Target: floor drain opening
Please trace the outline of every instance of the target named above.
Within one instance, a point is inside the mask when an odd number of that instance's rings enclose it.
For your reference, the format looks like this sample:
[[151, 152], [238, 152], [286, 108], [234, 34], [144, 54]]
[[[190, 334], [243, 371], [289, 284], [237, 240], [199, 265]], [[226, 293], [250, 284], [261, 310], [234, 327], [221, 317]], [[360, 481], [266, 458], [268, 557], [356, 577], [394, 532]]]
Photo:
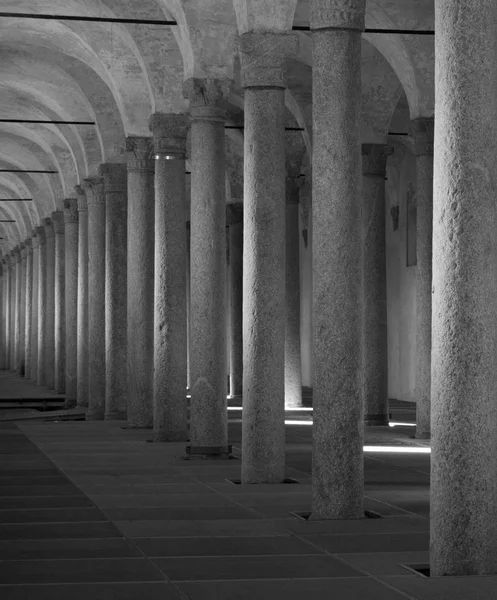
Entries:
[[[290, 514], [300, 520], [308, 521], [310, 518], [312, 513], [310, 512], [303, 511], [301, 512], [291, 512]], [[380, 514], [375, 512], [376, 511], [365, 510], [364, 514], [366, 518], [372, 518], [374, 519], [383, 518]]]
[[[297, 480], [292, 478], [286, 478], [280, 483], [285, 484], [297, 484], [301, 483]], [[242, 484], [241, 479], [225, 479], [226, 482], [236, 485], [240, 485]], [[234, 458], [238, 459], [238, 457], [233, 456], [230, 458]]]
[[400, 565], [404, 568], [420, 577], [426, 578], [430, 578], [430, 565], [426, 563], [419, 563], [421, 564]]
[[375, 519], [379, 519], [383, 518], [383, 516], [375, 511], [369, 510], [365, 510], [364, 513], [366, 517], [366, 518]]

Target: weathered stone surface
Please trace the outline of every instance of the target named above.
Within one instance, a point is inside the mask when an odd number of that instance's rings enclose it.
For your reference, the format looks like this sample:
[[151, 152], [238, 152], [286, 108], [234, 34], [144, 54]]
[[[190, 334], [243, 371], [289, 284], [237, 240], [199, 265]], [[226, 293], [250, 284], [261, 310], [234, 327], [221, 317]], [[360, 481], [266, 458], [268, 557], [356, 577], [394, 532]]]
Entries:
[[[363, 518], [363, 408], [359, 377], [361, 356], [360, 341], [360, 245], [360, 184], [362, 175], [359, 133], [359, 121], [361, 102], [361, 36], [359, 31], [349, 30], [314, 31], [313, 100], [314, 139], [313, 166], [313, 352], [314, 374], [313, 398], [314, 414], [313, 441], [312, 517], [319, 519]], [[321, 26], [315, 15], [323, 3], [314, 0], [311, 5], [312, 16], [311, 27]], [[365, 2], [347, 2], [345, 6], [353, 8], [354, 23], [357, 8]], [[363, 16], [359, 15], [357, 23], [363, 22]]]
[[31, 332], [31, 369], [30, 378], [33, 382], [37, 383], [38, 365], [38, 331], [39, 327], [38, 314], [39, 290], [39, 280], [40, 244], [40, 238], [38, 230], [35, 228], [32, 232], [33, 260], [33, 289], [32, 293]]
[[128, 392], [127, 411], [128, 424], [132, 427], [151, 427], [153, 423], [152, 401], [153, 397], [153, 351], [154, 317], [154, 164], [152, 157], [153, 148], [151, 138], [131, 137], [127, 139], [128, 179], [128, 239], [127, 282], [127, 381]]
[[47, 329], [47, 268], [46, 229], [43, 225], [36, 228], [38, 239], [38, 301], [37, 305], [38, 315], [38, 337], [37, 350], [38, 354], [37, 365], [37, 379], [36, 381], [38, 385], [46, 385], [47, 381], [46, 374], [46, 351]]
[[392, 153], [392, 149], [382, 144], [362, 144], [363, 167], [362, 194], [361, 270], [362, 292], [362, 342], [361, 392], [365, 410], [364, 421], [366, 425], [388, 426], [388, 357], [387, 310], [386, 253], [385, 211], [385, 181], [387, 157]]
[[32, 319], [33, 301], [33, 248], [31, 238], [24, 241], [26, 248], [26, 277], [25, 282], [26, 290], [25, 313], [25, 335], [24, 348], [25, 352], [24, 361], [24, 376], [27, 380], [31, 378], [32, 357], [32, 329], [33, 323]]
[[191, 138], [191, 285], [190, 358], [191, 380], [190, 442], [193, 447], [215, 447], [226, 450], [227, 442], [227, 422], [226, 399], [227, 394], [226, 319], [225, 283], [226, 279], [226, 254], [225, 159], [225, 112], [222, 106], [231, 87], [226, 80], [196, 80], [185, 82], [185, 94], [190, 98]]
[[187, 441], [187, 412], [186, 395], [187, 373], [186, 257], [185, 166], [186, 139], [188, 128], [188, 119], [186, 115], [156, 114], [151, 117], [150, 127], [154, 137], [155, 165], [155, 311], [154, 334], [154, 406], [154, 442]]
[[88, 406], [88, 378], [89, 358], [88, 335], [88, 210], [86, 193], [82, 187], [78, 185], [75, 190], [78, 206], [78, 283], [77, 306], [77, 405], [84, 407]]
[[103, 180], [100, 176], [84, 180], [88, 207], [88, 344], [89, 354], [88, 377], [88, 410], [86, 416], [86, 420], [103, 420], [105, 411], [106, 368], [105, 361], [105, 238], [106, 220], [106, 211]]
[[105, 351], [106, 371], [105, 404], [105, 419], [126, 420], [127, 388], [127, 168], [125, 164], [108, 164], [100, 165], [99, 174], [103, 179], [106, 215], [105, 224]]
[[18, 365], [17, 372], [21, 377], [25, 377], [25, 353], [26, 319], [26, 279], [27, 257], [26, 243], [20, 243], [20, 269], [19, 273], [20, 279], [19, 310], [19, 335], [18, 358]]
[[55, 388], [55, 283], [55, 235], [53, 223], [51, 219], [48, 218], [43, 220], [46, 238], [46, 298], [45, 315], [46, 319], [45, 340], [44, 352], [45, 366], [45, 385], [51, 389]]
[[417, 220], [416, 252], [417, 256], [416, 293], [416, 370], [415, 393], [417, 408], [417, 420], [416, 437], [423, 438], [430, 438], [431, 371], [432, 301], [432, 246], [433, 224], [433, 164], [434, 118], [423, 118], [412, 121], [412, 133], [416, 158], [417, 188], [416, 194], [417, 206], [416, 210]]
[[496, 356], [497, 338], [497, 219], [495, 201], [497, 192], [495, 179], [497, 148], [497, 79], [495, 75], [497, 4], [491, 0], [469, 3], [439, 0], [435, 5], [437, 71], [435, 135], [433, 218], [433, 265], [431, 430], [432, 450], [430, 513], [431, 525], [430, 564], [431, 576], [481, 575], [497, 573], [497, 406], [496, 400], [497, 380]]
[[230, 334], [230, 387], [229, 392], [231, 397], [241, 397], [243, 381], [243, 203], [232, 204], [227, 208], [229, 217], [229, 305], [231, 326], [229, 336]]
[[65, 394], [66, 388], [66, 338], [65, 301], [66, 297], [65, 284], [65, 233], [64, 214], [62, 210], [51, 213], [55, 236], [54, 308], [54, 328], [55, 332], [54, 341], [54, 386], [56, 393]]
[[65, 246], [65, 361], [65, 391], [66, 395], [65, 408], [74, 408], [77, 403], [77, 319], [78, 293], [78, 255], [79, 221], [78, 204], [76, 198], [69, 198], [64, 200]]
[[324, 29], [355, 29], [359, 31], [363, 31], [365, 24], [365, 10], [366, 0], [311, 0], [310, 5], [310, 17], [311, 29], [315, 30]]

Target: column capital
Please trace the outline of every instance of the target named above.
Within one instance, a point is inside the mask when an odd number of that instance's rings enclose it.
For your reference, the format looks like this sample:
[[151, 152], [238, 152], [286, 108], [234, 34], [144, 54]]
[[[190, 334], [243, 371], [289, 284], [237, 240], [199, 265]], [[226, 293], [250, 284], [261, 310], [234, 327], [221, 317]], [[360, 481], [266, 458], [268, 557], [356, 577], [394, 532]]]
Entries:
[[99, 166], [99, 176], [103, 178], [104, 188], [104, 193], [123, 193], [127, 191], [127, 165], [123, 163], [106, 163]]
[[21, 261], [26, 259], [27, 253], [27, 251], [25, 243], [21, 243], [19, 246], [20, 250], [20, 257]]
[[33, 230], [32, 234], [33, 244], [33, 248], [38, 248], [43, 245], [45, 244], [46, 240], [45, 228], [42, 226], [38, 226]]
[[297, 177], [293, 177], [287, 176], [285, 181], [286, 185], [285, 202], [286, 205], [296, 205], [300, 203], [300, 191], [303, 186], [304, 182], [303, 178]]
[[63, 210], [64, 216], [64, 221], [67, 225], [67, 223], [77, 223], [79, 219], [78, 210], [78, 200], [75, 198], [66, 198], [63, 203], [64, 211]]
[[153, 172], [155, 170], [154, 161], [152, 160], [153, 152], [153, 141], [151, 137], [145, 137], [131, 136], [126, 139], [127, 165], [128, 171], [149, 171]]
[[410, 125], [411, 134], [414, 144], [414, 154], [417, 156], [433, 156], [434, 152], [434, 117], [423, 117], [411, 121], [411, 127]]
[[227, 78], [222, 79], [210, 78], [190, 78], [183, 83], [183, 96], [190, 101], [190, 117], [191, 121], [201, 120], [225, 122], [225, 112], [224, 103], [228, 98], [232, 89], [233, 81]]
[[184, 114], [172, 114], [156, 113], [151, 116], [149, 123], [149, 128], [153, 135], [155, 159], [163, 158], [173, 160], [176, 158], [184, 159], [186, 151], [186, 141], [189, 125], [188, 115]]
[[51, 216], [55, 234], [64, 235], [65, 231], [64, 220], [64, 212], [59, 210], [60, 211], [55, 211], [51, 213]]
[[84, 187], [86, 194], [87, 202], [88, 206], [92, 206], [105, 203], [104, 190], [104, 181], [102, 177], [92, 177], [84, 180]]
[[362, 145], [363, 172], [363, 176], [368, 177], [373, 177], [384, 178], [386, 174], [386, 165], [388, 156], [392, 155], [394, 150], [393, 147], [383, 144], [366, 143]]
[[82, 185], [80, 184], [75, 186], [74, 191], [75, 189], [76, 198], [77, 200], [78, 212], [86, 212], [88, 207], [87, 204], [87, 200], [86, 193]]
[[47, 240], [55, 237], [55, 233], [52, 218], [46, 218], [42, 220], [45, 231], [46, 238]]
[[311, 0], [310, 7], [310, 24], [311, 30], [336, 29], [346, 29], [351, 30], [364, 31], [365, 27], [365, 10], [366, 0]]
[[32, 255], [33, 251], [32, 243], [32, 239], [30, 238], [28, 239], [26, 239], [24, 243], [26, 248], [26, 252], [27, 256], [28, 256]]
[[286, 88], [286, 59], [297, 53], [299, 43], [297, 34], [264, 32], [258, 33], [249, 32], [242, 35], [238, 38], [238, 51], [240, 56], [242, 88], [257, 87]]

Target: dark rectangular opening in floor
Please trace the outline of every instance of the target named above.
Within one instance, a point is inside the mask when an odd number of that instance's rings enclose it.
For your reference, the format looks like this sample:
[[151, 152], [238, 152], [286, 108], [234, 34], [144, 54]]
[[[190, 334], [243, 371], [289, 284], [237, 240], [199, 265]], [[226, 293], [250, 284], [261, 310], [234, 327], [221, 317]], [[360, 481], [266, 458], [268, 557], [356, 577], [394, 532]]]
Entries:
[[[290, 512], [291, 515], [299, 519], [300, 520], [308, 521], [309, 520], [312, 513], [307, 511], [303, 511], [301, 512]], [[382, 518], [384, 517], [378, 513], [374, 511], [368, 510], [364, 510], [364, 514], [366, 518], [371, 518], [375, 519]]]
[[403, 567], [413, 573], [424, 578], [430, 578], [430, 565], [426, 563], [420, 563], [418, 564], [400, 565]]
[[[280, 483], [287, 484], [297, 484], [301, 483], [297, 480], [292, 478], [286, 478]], [[225, 481], [232, 484], [239, 485], [242, 483], [240, 479], [225, 479]]]

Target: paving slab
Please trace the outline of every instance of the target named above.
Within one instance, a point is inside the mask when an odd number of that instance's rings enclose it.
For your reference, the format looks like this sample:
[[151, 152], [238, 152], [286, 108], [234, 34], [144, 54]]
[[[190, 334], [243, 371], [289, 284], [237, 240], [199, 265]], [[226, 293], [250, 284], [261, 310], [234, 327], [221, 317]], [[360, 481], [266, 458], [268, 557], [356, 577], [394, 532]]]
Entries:
[[136, 600], [140, 598], [148, 600], [175, 600], [184, 599], [184, 595], [179, 593], [175, 588], [165, 582], [149, 583], [141, 583], [127, 582], [125, 583], [104, 583], [96, 584], [86, 583], [60, 584], [52, 585], [48, 584], [38, 585], [0, 585], [0, 594], [3, 600], [122, 600]]

